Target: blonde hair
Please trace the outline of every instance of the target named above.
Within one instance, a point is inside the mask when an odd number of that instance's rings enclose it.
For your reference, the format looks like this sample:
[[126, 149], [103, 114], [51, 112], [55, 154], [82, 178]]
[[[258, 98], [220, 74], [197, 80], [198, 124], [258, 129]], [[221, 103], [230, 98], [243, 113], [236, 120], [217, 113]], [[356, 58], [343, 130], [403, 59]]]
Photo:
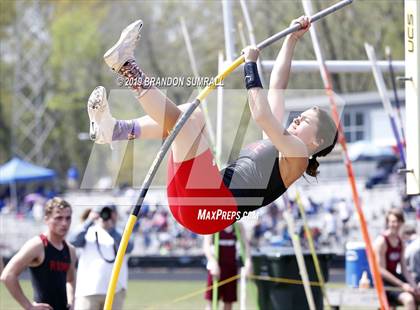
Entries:
[[50, 215], [53, 213], [54, 208], [61, 209], [70, 208], [71, 210], [71, 205], [65, 200], [59, 197], [54, 197], [46, 202], [45, 209], [44, 213], [46, 217], [52, 216]]

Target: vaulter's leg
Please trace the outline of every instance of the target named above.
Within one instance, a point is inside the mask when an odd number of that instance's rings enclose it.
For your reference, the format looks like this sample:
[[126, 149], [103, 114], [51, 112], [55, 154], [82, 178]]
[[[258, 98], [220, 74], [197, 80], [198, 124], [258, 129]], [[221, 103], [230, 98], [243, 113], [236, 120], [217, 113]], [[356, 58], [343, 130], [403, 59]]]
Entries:
[[[167, 137], [168, 133], [164, 131], [162, 126], [160, 126], [157, 122], [147, 115], [139, 118], [126, 120], [120, 120], [113, 117], [110, 111], [109, 105], [106, 94], [106, 90], [103, 86], [99, 86], [94, 89], [89, 98], [87, 105], [87, 109], [90, 121], [90, 139], [99, 144], [109, 144], [113, 141], [139, 139], [161, 140]], [[184, 113], [191, 104], [187, 103], [177, 107]], [[192, 116], [195, 117], [199, 116], [199, 112]]]
[[[148, 79], [144, 72], [140, 69], [135, 59], [134, 54], [135, 45], [139, 41], [141, 29], [143, 25], [142, 21], [138, 20], [126, 27], [122, 32], [120, 38], [116, 44], [104, 54], [104, 59], [108, 66], [124, 78], [124, 84], [130, 87], [134, 92], [136, 97], [146, 113], [167, 133], [171, 131], [183, 111], [167, 97], [159, 89], [148, 83]], [[195, 157], [208, 149], [208, 145], [207, 140], [203, 134], [205, 122], [199, 109], [184, 126], [176, 138], [172, 147], [173, 157], [176, 162], [184, 161]]]

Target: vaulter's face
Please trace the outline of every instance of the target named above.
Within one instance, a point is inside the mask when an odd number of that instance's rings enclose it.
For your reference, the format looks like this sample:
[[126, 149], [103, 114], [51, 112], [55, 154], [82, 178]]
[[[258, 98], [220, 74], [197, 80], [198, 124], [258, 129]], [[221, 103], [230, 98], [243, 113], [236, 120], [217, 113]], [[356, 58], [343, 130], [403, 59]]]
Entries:
[[68, 233], [71, 224], [71, 220], [72, 212], [70, 208], [65, 208], [61, 209], [57, 208], [54, 208], [52, 214], [46, 218], [46, 223], [50, 231], [56, 235], [63, 237]]
[[293, 119], [292, 123], [291, 123], [287, 129], [289, 133], [294, 135], [298, 137], [307, 145], [317, 145], [317, 141], [316, 136], [318, 128], [318, 115], [316, 110], [312, 108], [305, 111], [297, 117]]

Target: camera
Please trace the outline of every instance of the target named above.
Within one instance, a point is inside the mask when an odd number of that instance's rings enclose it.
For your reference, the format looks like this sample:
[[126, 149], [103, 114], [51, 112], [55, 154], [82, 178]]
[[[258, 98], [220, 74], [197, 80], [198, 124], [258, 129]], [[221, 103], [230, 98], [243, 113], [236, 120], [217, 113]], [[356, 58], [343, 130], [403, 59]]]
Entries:
[[112, 214], [112, 209], [109, 207], [105, 206], [101, 211], [99, 215], [101, 216], [99, 217], [103, 219], [102, 220], [106, 221], [110, 219]]
[[109, 204], [102, 206], [98, 206], [93, 210], [98, 213], [100, 218], [104, 221], [111, 219], [112, 215], [113, 212], [117, 212], [117, 207], [113, 204]]

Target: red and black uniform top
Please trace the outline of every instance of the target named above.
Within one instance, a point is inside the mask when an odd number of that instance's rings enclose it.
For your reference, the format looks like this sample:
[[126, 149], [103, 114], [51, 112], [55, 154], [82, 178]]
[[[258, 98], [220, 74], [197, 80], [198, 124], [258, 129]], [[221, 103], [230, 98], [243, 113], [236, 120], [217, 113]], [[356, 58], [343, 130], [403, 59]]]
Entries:
[[386, 242], [387, 247], [385, 255], [386, 267], [387, 271], [391, 272], [394, 275], [398, 274], [397, 273], [396, 268], [397, 270], [397, 266], [401, 259], [402, 249], [402, 242], [400, 238], [398, 236], [398, 244], [394, 247], [392, 246], [390, 241], [388, 237], [384, 234], [383, 236]]
[[280, 172], [279, 161], [279, 152], [270, 140], [260, 140], [246, 146], [240, 153], [239, 158], [221, 171], [224, 183], [229, 189], [236, 200], [238, 205], [238, 210], [242, 212], [250, 212], [267, 205], [271, 203], [281, 196], [287, 189], [283, 182]]
[[68, 303], [67, 299], [66, 286], [67, 272], [70, 267], [71, 259], [69, 247], [66, 242], [63, 242], [63, 249], [59, 250], [50, 243], [45, 235], [41, 234], [40, 237], [44, 246], [45, 257], [41, 265], [29, 268], [34, 292], [34, 301], [40, 303], [47, 303], [55, 310], [64, 310], [68, 308]]
[[225, 230], [220, 231], [219, 236], [219, 264], [223, 275], [225, 267], [226, 268], [234, 269], [234, 272], [237, 272], [236, 249], [236, 242], [237, 240], [234, 229], [228, 232]]

